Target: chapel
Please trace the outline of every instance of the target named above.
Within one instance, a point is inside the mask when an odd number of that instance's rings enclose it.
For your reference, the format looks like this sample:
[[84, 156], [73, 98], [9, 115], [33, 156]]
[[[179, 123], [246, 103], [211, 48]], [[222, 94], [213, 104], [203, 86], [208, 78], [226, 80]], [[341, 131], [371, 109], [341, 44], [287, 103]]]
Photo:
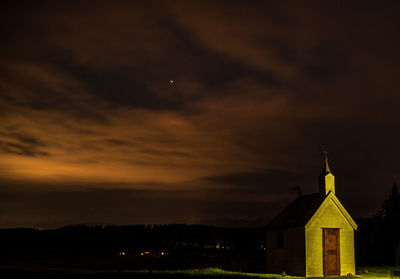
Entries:
[[309, 277], [338, 276], [355, 275], [354, 231], [357, 230], [357, 225], [336, 196], [335, 189], [335, 178], [329, 167], [327, 157], [325, 154], [325, 162], [319, 178], [319, 192], [312, 194], [300, 195], [272, 220], [267, 227], [267, 273], [285, 273], [291, 275], [299, 275]]

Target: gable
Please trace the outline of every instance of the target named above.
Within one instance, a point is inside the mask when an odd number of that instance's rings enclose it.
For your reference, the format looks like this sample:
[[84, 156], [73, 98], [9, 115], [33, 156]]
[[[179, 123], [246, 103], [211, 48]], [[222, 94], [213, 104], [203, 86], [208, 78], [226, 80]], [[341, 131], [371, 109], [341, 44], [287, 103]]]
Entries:
[[334, 194], [331, 191], [314, 214], [309, 220], [306, 225], [306, 228], [315, 225], [313, 224], [318, 224], [319, 226], [332, 227], [346, 226], [347, 225], [357, 231], [358, 226], [357, 225]]

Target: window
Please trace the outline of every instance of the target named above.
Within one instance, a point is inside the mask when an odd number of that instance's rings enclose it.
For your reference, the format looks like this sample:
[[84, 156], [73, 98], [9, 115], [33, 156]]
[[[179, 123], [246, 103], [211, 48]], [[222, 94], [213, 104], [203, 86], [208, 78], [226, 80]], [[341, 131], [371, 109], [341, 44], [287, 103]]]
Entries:
[[277, 235], [277, 248], [284, 248], [284, 236], [282, 232], [278, 232]]

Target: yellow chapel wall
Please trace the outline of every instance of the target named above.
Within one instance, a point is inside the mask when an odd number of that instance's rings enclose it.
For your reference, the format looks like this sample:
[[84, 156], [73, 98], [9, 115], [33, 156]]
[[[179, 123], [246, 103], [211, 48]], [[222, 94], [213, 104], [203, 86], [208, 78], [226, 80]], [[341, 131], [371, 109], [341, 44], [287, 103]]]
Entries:
[[341, 276], [349, 274], [347, 273], [355, 274], [354, 242], [354, 231], [352, 227], [331, 199], [327, 202], [323, 203], [321, 207], [306, 226], [305, 232], [306, 252], [306, 277], [318, 277], [323, 276], [323, 249], [322, 228], [340, 228], [340, 258]]

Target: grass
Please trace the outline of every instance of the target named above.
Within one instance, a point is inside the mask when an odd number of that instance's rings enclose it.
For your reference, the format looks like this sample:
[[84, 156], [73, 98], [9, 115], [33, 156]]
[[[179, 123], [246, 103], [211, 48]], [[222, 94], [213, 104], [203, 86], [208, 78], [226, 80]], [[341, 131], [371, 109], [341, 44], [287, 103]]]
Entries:
[[359, 274], [363, 277], [370, 279], [375, 278], [390, 278], [391, 276], [391, 272], [394, 271], [400, 271], [400, 267], [389, 267], [385, 266], [379, 267], [370, 267], [366, 266], [368, 267], [362, 267], [357, 269], [357, 274]]
[[[101, 271], [85, 270], [63, 269], [45, 269], [41, 268], [37, 269], [33, 269], [29, 267], [24, 268], [20, 266], [19, 268], [3, 269], [0, 266], [0, 273], [3, 275], [12, 275], [14, 278], [34, 275], [39, 278], [56, 278], [60, 279], [65, 278], [75, 278], [112, 279], [121, 278], [144, 279], [190, 279], [194, 278], [213, 279], [254, 279], [258, 278], [285, 279], [299, 279], [304, 277], [293, 276], [277, 274], [249, 273], [228, 271], [217, 268], [196, 269], [188, 270], [139, 270]], [[364, 267], [357, 270], [357, 277], [359, 278], [374, 279], [391, 278], [391, 271], [400, 269], [399, 267]], [[2, 276], [4, 279], [12, 276]]]
[[290, 279], [302, 278], [304, 277], [288, 276], [283, 277], [283, 276], [279, 274], [248, 273], [228, 271], [217, 268], [196, 269], [188, 270], [138, 270], [102, 271], [84, 270], [62, 269], [33, 269], [29, 267], [24, 268], [20, 266], [19, 268], [0, 269], [0, 273], [6, 275], [11, 275], [14, 277], [24, 278], [24, 276], [29, 276], [33, 274], [37, 277], [42, 279], [47, 278], [92, 278], [101, 279], [105, 278], [109, 279], [118, 278], [147, 279], [190, 279], [194, 278], [215, 279], [233, 279], [260, 278], [283, 279], [281, 278]]
[[97, 275], [96, 279], [97, 278], [103, 278], [102, 276], [106, 276], [105, 278], [128, 278], [151, 279], [188, 279], [193, 278], [216, 279], [233, 279], [260, 278], [283, 279], [281, 278], [290, 279], [299, 279], [305, 277], [291, 276], [283, 276], [280, 274], [247, 273], [243, 272], [239, 272], [227, 271], [222, 269], [216, 268], [207, 268], [205, 269], [179, 270], [135, 270], [113, 271], [98, 271], [86, 272], [86, 274]]
[[[148, 273], [156, 275], [180, 275], [184, 277], [215, 277], [238, 278], [277, 278], [281, 279], [284, 277], [280, 274], [271, 274], [255, 273], [251, 273], [228, 271], [217, 268], [208, 268], [204, 269], [183, 270], [157, 271], [150, 271], [146, 270], [138, 271], [124, 271], [133, 274], [139, 274]], [[302, 278], [304, 277], [292, 276], [287, 276], [287, 275], [283, 278]]]
[[[181, 279], [194, 278], [220, 279], [224, 278], [229, 279], [262, 278], [281, 279], [297, 279], [301, 278], [304, 279], [305, 277], [294, 276], [278, 274], [250, 273], [228, 271], [217, 268], [209, 268], [205, 269], [183, 270], [159, 271], [139, 270], [123, 271], [132, 275], [132, 278], [183, 278]], [[391, 272], [395, 270], [399, 272], [400, 267], [365, 267], [361, 268], [358, 268], [356, 278], [361, 278], [374, 279], [391, 278]], [[337, 277], [335, 278], [350, 278], [352, 277]], [[336, 277], [328, 277], [332, 279]], [[145, 276], [149, 274], [149, 277]]]

